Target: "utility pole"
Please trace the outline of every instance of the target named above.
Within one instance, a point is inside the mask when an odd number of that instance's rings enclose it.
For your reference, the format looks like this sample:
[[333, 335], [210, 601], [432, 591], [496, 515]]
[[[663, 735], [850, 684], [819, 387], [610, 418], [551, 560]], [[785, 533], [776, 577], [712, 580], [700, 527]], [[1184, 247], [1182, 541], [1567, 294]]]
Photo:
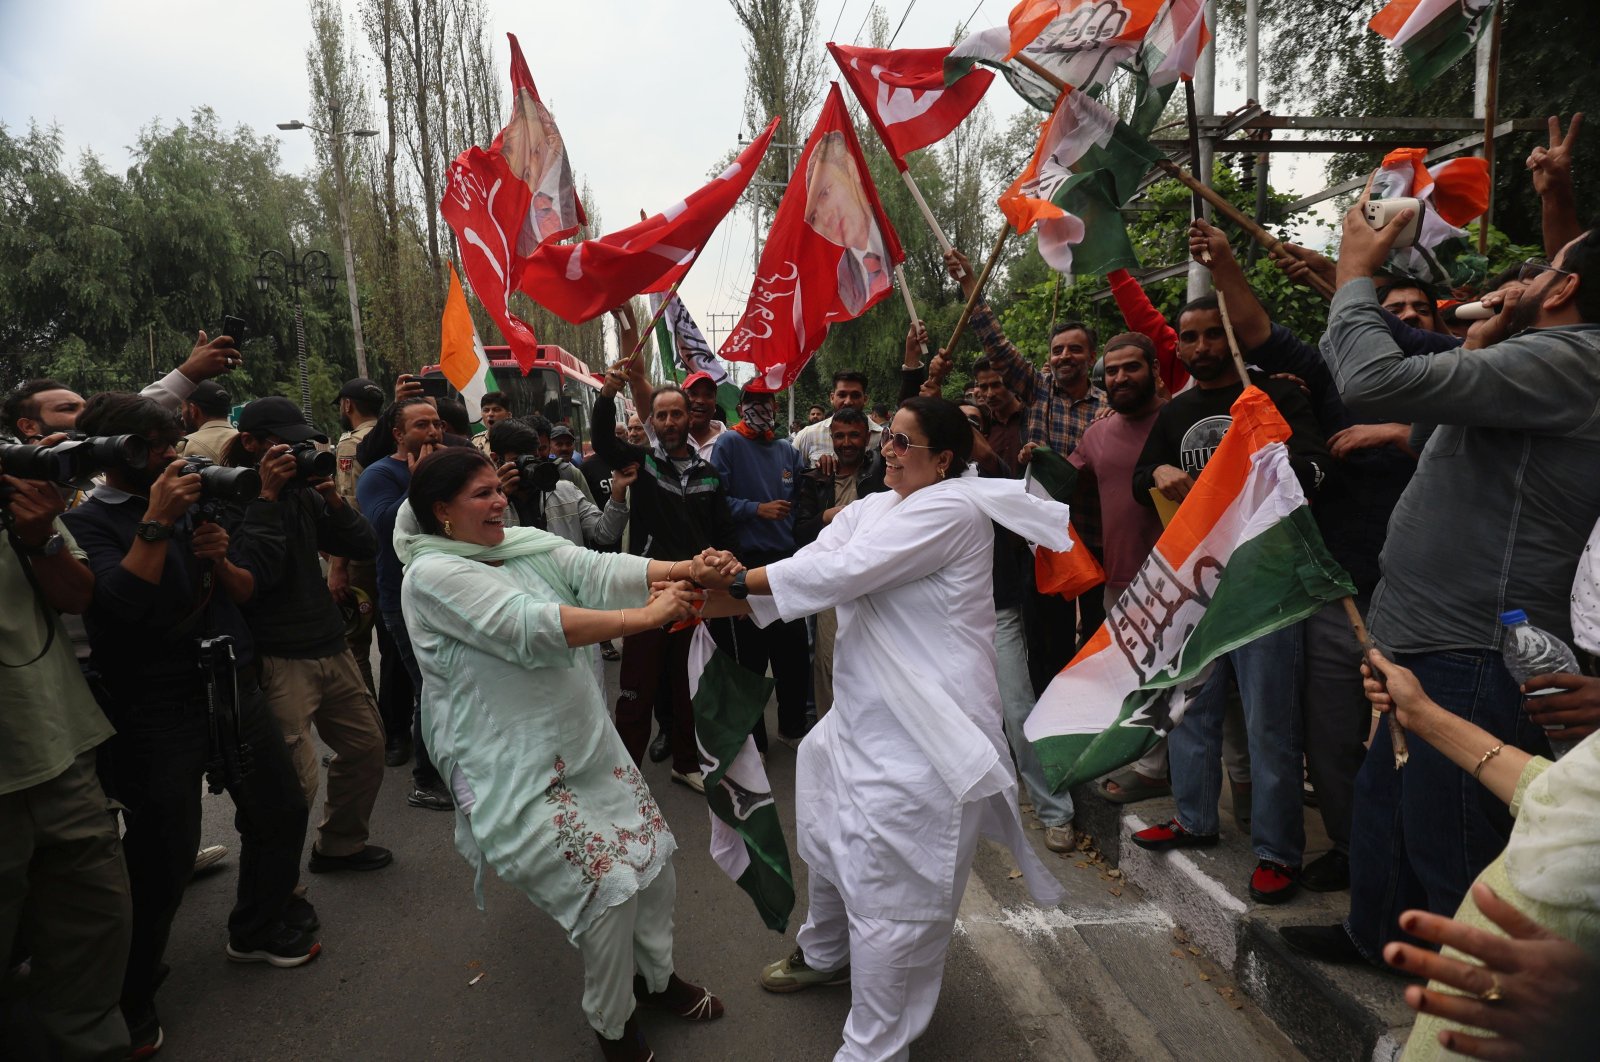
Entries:
[[279, 130], [309, 129], [326, 137], [333, 166], [336, 185], [338, 211], [358, 377], [369, 377], [356, 281], [354, 256], [350, 230], [350, 211], [345, 164], [345, 147], [342, 137], [363, 138], [377, 136], [379, 132], [369, 129], [341, 130], [341, 106], [336, 100], [329, 104], [332, 117], [332, 130], [324, 130], [298, 120], [278, 124]]
[[[1193, 83], [1196, 109], [1201, 120], [1215, 115], [1216, 40], [1214, 33], [1200, 56]], [[1214, 138], [1206, 134], [1199, 139], [1197, 157], [1191, 160], [1194, 177], [1209, 188], [1213, 181]], [[1208, 268], [1198, 262], [1190, 261], [1187, 275], [1187, 298], [1192, 300], [1208, 293], [1211, 289], [1211, 276]], [[1206, 18], [1209, 26], [1216, 27], [1216, 0], [1206, 0]], [[1209, 220], [1210, 209], [1207, 205], [1204, 212]]]

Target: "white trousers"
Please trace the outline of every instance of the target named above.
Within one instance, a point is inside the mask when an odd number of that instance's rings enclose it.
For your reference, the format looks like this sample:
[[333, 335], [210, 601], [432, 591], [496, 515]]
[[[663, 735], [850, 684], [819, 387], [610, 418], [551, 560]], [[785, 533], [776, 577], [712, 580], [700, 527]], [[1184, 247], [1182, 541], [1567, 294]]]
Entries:
[[796, 939], [810, 968], [827, 971], [850, 964], [852, 1003], [843, 1031], [844, 1042], [833, 1062], [904, 1062], [909, 1056], [909, 1045], [927, 1029], [938, 999], [953, 925], [976, 850], [980, 809], [969, 803], [963, 815], [950, 916], [933, 922], [869, 917], [850, 911], [835, 884], [813, 871], [808, 878], [808, 916]]
[[607, 909], [593, 921], [577, 941], [584, 963], [584, 991], [581, 1003], [591, 1027], [608, 1039], [620, 1039], [635, 1004], [633, 979], [636, 972], [642, 974], [651, 993], [665, 990], [672, 973], [673, 915], [676, 893], [675, 871], [670, 861], [663, 866], [649, 886], [625, 902]]

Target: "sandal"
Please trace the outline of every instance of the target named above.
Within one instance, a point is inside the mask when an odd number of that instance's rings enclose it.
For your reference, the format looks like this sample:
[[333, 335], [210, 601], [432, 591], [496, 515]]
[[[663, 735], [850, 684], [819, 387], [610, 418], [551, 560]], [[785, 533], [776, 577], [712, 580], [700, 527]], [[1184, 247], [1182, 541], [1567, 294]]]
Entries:
[[601, 643], [601, 655], [603, 660], [610, 662], [615, 662], [621, 660], [621, 654], [611, 641], [606, 641]]
[[[1170, 783], [1166, 781], [1152, 783], [1145, 779], [1133, 768], [1129, 767], [1115, 773], [1102, 781], [1099, 787], [1101, 795], [1107, 800], [1119, 804], [1126, 804], [1171, 795]], [[1114, 782], [1118, 787], [1118, 791], [1110, 791], [1106, 784]]]
[[705, 1022], [717, 1020], [723, 1016], [724, 1008], [721, 1000], [705, 988], [688, 983], [673, 973], [665, 990], [658, 993], [650, 993], [642, 975], [636, 975], [634, 981], [634, 991], [636, 999], [640, 1004], [653, 1008], [666, 1010], [683, 1020], [694, 1022]]
[[630, 1017], [626, 1022], [622, 1036], [615, 1040], [608, 1039], [596, 1031], [603, 1058], [608, 1062], [654, 1062], [655, 1057], [638, 1028], [636, 1018]]

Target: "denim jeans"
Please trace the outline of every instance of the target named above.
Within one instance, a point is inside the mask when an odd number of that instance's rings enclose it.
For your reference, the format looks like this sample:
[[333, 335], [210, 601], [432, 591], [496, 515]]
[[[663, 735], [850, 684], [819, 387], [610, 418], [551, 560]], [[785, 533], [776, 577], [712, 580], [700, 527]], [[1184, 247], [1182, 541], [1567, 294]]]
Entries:
[[1252, 848], [1257, 856], [1292, 867], [1301, 866], [1304, 845], [1301, 718], [1298, 700], [1303, 628], [1297, 623], [1249, 643], [1219, 659], [1211, 675], [1167, 739], [1171, 781], [1181, 827], [1196, 834], [1218, 833], [1223, 723], [1230, 672], [1236, 678], [1244, 711], [1252, 776]]
[[1018, 608], [996, 609], [996, 635], [997, 674], [1006, 734], [1012, 750], [1018, 775], [1033, 803], [1040, 822], [1047, 827], [1062, 826], [1073, 822], [1074, 806], [1069, 792], [1052, 793], [1035, 750], [1023, 733], [1023, 725], [1036, 704], [1028, 670], [1026, 645], [1023, 631], [1022, 610]]
[[423, 680], [405, 624], [403, 612], [382, 612], [382, 619], [393, 640], [395, 648], [413, 684], [415, 697], [412, 713], [412, 730], [414, 751], [413, 784], [417, 789], [443, 789], [444, 783], [428, 753], [420, 718], [420, 703], [423, 687]]
[[[1344, 926], [1367, 959], [1378, 962], [1385, 943], [1410, 938], [1398, 929], [1398, 916], [1406, 909], [1421, 908], [1440, 915], [1453, 915], [1474, 879], [1505, 848], [1513, 821], [1506, 805], [1440, 752], [1421, 740], [1409, 741], [1409, 761], [1403, 769], [1395, 769], [1388, 726], [1379, 726], [1357, 778], [1350, 845], [1351, 907]], [[1491, 733], [1496, 740], [1539, 755], [1550, 755], [1544, 732], [1525, 714], [1522, 695], [1498, 652], [1490, 650], [1457, 650], [1397, 655], [1395, 661], [1411, 669], [1428, 695], [1445, 709]]]

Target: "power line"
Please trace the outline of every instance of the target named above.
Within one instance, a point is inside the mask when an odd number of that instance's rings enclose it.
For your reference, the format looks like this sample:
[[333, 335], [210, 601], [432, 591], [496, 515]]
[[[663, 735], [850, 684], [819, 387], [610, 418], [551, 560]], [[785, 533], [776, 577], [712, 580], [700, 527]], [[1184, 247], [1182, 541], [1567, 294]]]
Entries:
[[888, 43], [888, 47], [892, 48], [911, 11], [915, 6], [917, 0], [909, 0], [907, 7], [901, 19]]
[[859, 26], [852, 39], [852, 45], [858, 45], [863, 31], [867, 22], [876, 6], [875, 2], [869, 2], [867, 9]]
[[838, 27], [845, 9], [848, 7], [849, 0], [842, 0], [842, 2], [833, 27], [829, 35], [828, 40], [835, 40]]
[[972, 11], [962, 25], [958, 35], [965, 36], [967, 28], [986, 2], [986, 0], [979, 0]]

